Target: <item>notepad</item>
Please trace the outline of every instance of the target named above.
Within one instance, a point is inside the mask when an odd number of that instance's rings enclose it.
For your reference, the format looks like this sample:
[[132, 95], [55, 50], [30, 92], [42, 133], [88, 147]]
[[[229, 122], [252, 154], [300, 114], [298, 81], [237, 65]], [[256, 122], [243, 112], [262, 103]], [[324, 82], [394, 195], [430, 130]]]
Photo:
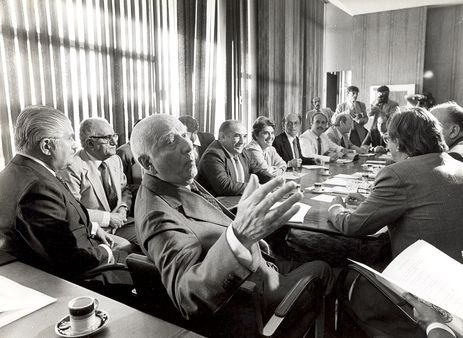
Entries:
[[26, 287], [7, 278], [0, 275], [0, 328], [47, 305], [56, 301], [56, 299], [30, 288]]

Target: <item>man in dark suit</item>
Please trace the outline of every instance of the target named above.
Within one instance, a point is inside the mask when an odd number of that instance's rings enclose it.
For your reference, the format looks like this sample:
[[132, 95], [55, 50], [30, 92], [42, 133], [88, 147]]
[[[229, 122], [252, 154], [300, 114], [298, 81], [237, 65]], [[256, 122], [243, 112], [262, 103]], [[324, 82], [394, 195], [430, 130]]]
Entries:
[[298, 135], [301, 127], [301, 116], [295, 113], [289, 113], [284, 120], [285, 131], [277, 136], [275, 138], [272, 145], [287, 164], [287, 168], [294, 168], [300, 166], [300, 164], [307, 165], [315, 164], [314, 159], [303, 157], [302, 155], [300, 143]]
[[194, 180], [197, 171], [193, 153], [193, 146], [186, 133], [186, 128], [175, 118], [169, 115], [158, 114], [147, 117], [136, 126], [132, 132], [131, 143], [134, 155], [146, 171], [139, 191], [135, 209], [136, 229], [141, 247], [160, 272], [162, 281], [174, 304], [185, 318], [213, 313], [229, 300], [245, 280], [250, 279], [257, 283], [264, 299], [264, 310], [273, 310], [296, 280], [303, 276], [312, 275], [320, 277], [325, 285], [331, 285], [331, 271], [324, 262], [305, 263], [289, 273], [290, 266], [276, 262], [281, 269], [281, 274], [270, 267], [262, 257], [258, 242], [279, 228], [298, 210], [296, 203], [303, 196], [298, 192], [292, 195], [280, 207], [270, 210], [271, 206], [294, 188], [294, 183], [283, 184], [283, 179], [278, 178], [258, 188], [257, 176], [252, 175], [240, 201], [236, 217], [232, 220], [232, 215], [198, 184]]
[[199, 125], [197, 120], [191, 116], [185, 115], [178, 118], [187, 128], [187, 133], [194, 146], [194, 150], [196, 153], [197, 160], [196, 161], [198, 165], [200, 160], [203, 154], [208, 147], [215, 139], [213, 134], [204, 132], [199, 132]]
[[71, 124], [64, 114], [54, 108], [39, 106], [31, 106], [22, 111], [16, 122], [15, 142], [18, 153], [0, 174], [0, 204], [2, 208], [2, 217], [0, 217], [0, 250], [11, 254], [32, 265], [67, 278], [76, 279], [85, 271], [105, 263], [125, 261], [126, 253], [110, 248], [115, 240], [121, 245], [130, 245], [126, 240], [107, 234], [96, 224], [90, 224], [88, 213], [57, 178], [55, 172], [68, 166], [75, 154], [76, 148]]
[[243, 152], [244, 147], [247, 139], [247, 133], [246, 129], [239, 121], [231, 120], [224, 121], [219, 129], [219, 140], [213, 142], [208, 148], [201, 158], [199, 165], [198, 182], [206, 188], [209, 192], [215, 196], [228, 196], [241, 195], [244, 191], [251, 174], [255, 173], [259, 178], [260, 183], [264, 183], [270, 180], [272, 177], [268, 172], [260, 167], [253, 161], [248, 152]]

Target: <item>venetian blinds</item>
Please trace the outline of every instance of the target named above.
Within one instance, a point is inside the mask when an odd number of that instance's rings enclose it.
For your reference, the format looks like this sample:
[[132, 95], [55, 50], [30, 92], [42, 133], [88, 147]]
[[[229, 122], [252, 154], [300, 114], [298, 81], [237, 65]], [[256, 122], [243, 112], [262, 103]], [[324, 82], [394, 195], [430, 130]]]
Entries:
[[1, 135], [0, 168], [14, 155], [13, 128], [17, 116], [24, 107], [33, 104], [49, 105], [59, 109], [65, 113], [72, 122], [77, 136], [79, 123], [86, 117], [105, 117], [121, 136], [121, 142], [125, 141], [134, 122], [152, 113], [168, 113], [176, 116], [187, 114], [192, 115], [200, 121], [200, 129], [213, 132], [219, 122], [225, 120], [226, 68], [225, 0], [177, 0], [0, 0], [0, 131]]

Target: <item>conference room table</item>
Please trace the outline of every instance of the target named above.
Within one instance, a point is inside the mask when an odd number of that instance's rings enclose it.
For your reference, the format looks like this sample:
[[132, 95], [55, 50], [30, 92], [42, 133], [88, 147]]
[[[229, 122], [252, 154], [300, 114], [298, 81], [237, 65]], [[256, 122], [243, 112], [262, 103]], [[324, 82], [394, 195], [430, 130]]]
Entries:
[[[373, 263], [377, 256], [383, 255], [387, 239], [383, 235], [379, 241], [375, 240], [381, 235], [369, 236], [346, 236], [339, 232], [328, 219], [328, 213], [329, 203], [312, 199], [320, 194], [305, 189], [317, 183], [322, 183], [339, 174], [351, 175], [358, 172], [367, 172], [367, 162], [375, 161], [372, 166], [384, 165], [391, 162], [376, 155], [367, 157], [359, 156], [358, 160], [347, 163], [328, 163], [324, 165], [329, 168], [329, 176], [316, 166], [302, 167], [301, 172], [295, 175], [300, 177], [292, 179], [299, 183], [304, 196], [301, 202], [310, 206], [308, 211], [302, 223], [288, 223], [285, 241], [292, 248], [291, 253], [285, 252], [285, 255], [289, 255], [296, 259], [312, 260], [319, 259], [324, 260], [334, 266], [346, 265], [346, 258], [353, 258], [368, 263]], [[218, 198], [228, 209], [235, 206], [239, 203], [240, 196], [228, 196]], [[338, 195], [331, 193], [325, 193], [329, 195]], [[369, 182], [373, 184], [373, 178]], [[339, 195], [344, 197], [344, 193]]]
[[100, 308], [109, 314], [108, 326], [96, 334], [90, 336], [101, 337], [189, 337], [202, 337], [185, 329], [169, 323], [87, 289], [18, 261], [4, 261], [4, 264], [0, 266], [0, 275], [12, 280], [22, 285], [43, 293], [56, 299], [56, 301], [0, 328], [0, 337], [6, 338], [21, 337], [57, 337], [54, 328], [56, 323], [68, 313], [68, 302], [73, 298], [80, 296], [90, 296], [98, 299]]

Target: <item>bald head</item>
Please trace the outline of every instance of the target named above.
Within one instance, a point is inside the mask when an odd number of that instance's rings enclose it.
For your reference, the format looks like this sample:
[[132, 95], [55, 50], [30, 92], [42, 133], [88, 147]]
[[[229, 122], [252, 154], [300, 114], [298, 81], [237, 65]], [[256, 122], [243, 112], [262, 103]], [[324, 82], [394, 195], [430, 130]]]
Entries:
[[219, 140], [223, 147], [229, 152], [233, 155], [241, 154], [247, 142], [247, 131], [243, 124], [236, 120], [227, 120], [223, 122], [219, 129]]
[[284, 119], [285, 126], [285, 130], [287, 134], [293, 137], [296, 137], [300, 131], [301, 126], [302, 122], [302, 118], [300, 114], [293, 113], [289, 113], [291, 114], [286, 115]]
[[450, 148], [456, 143], [463, 137], [463, 108], [454, 102], [448, 102], [446, 103], [440, 104], [433, 107], [430, 111], [442, 125], [442, 132], [444, 136], [445, 141]]

